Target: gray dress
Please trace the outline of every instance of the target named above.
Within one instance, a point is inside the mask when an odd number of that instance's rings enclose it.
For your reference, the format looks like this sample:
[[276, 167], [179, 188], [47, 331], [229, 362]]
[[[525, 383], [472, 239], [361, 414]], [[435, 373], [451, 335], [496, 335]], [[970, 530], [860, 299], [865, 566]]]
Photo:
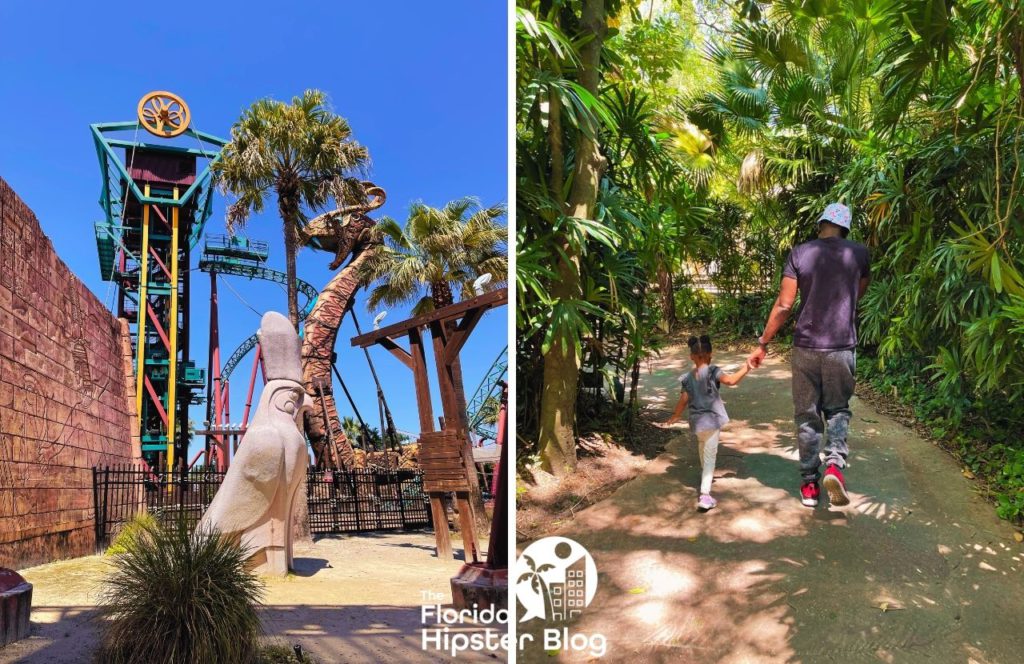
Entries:
[[705, 365], [699, 369], [689, 371], [680, 377], [682, 390], [689, 395], [689, 416], [690, 428], [693, 433], [724, 428], [729, 419], [719, 392], [722, 370], [716, 365]]

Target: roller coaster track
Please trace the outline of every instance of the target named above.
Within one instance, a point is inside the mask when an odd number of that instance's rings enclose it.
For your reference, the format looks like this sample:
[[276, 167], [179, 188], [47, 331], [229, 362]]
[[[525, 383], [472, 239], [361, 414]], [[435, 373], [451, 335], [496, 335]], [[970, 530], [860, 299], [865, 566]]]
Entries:
[[[201, 271], [225, 275], [238, 276], [286, 284], [286, 273], [260, 266], [238, 261], [224, 256], [204, 254], [200, 260], [199, 267]], [[255, 346], [258, 340], [257, 335], [253, 334], [239, 345], [224, 364], [221, 374], [222, 380], [227, 381], [233, 371], [241, 361]], [[311, 312], [319, 295], [317, 289], [307, 282], [297, 278], [297, 289], [307, 297], [306, 306], [299, 312], [299, 321], [303, 321]]]
[[505, 347], [494, 361], [474, 393], [467, 406], [469, 422], [469, 428], [483, 439], [496, 440], [497, 433], [493, 425], [482, 421], [489, 411], [484, 406], [491, 397], [495, 397], [500, 391], [499, 382], [507, 371], [507, 347]]

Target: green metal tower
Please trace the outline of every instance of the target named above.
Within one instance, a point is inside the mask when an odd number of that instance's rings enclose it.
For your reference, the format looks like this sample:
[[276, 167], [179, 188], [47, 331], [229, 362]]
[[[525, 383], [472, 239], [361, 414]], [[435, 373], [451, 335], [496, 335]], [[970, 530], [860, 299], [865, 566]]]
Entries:
[[[188, 405], [201, 402], [207, 373], [190, 359], [189, 337], [190, 303], [190, 256], [199, 239], [212, 208], [211, 166], [218, 160], [225, 140], [189, 128], [189, 109], [181, 99], [167, 92], [152, 92], [139, 101], [138, 121], [91, 124], [103, 181], [100, 203], [106, 218], [94, 225], [102, 279], [115, 283], [118, 292], [117, 315], [129, 320], [135, 356], [135, 393], [143, 455], [151, 467], [171, 469], [183, 461], [189, 445]], [[139, 129], [166, 140], [157, 143], [139, 142]], [[182, 137], [174, 144], [167, 140]]]

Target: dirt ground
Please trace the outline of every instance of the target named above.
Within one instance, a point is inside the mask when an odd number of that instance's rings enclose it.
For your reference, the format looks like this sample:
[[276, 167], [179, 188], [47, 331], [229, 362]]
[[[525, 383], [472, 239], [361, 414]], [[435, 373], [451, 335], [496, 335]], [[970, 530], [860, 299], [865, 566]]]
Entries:
[[[535, 469], [526, 477], [520, 477], [519, 486], [527, 490], [518, 498], [516, 512], [516, 541], [528, 541], [540, 537], [574, 518], [576, 514], [611, 494], [620, 486], [640, 473], [649, 460], [642, 455], [612, 441], [606, 442], [594, 435], [590, 440], [590, 452], [579, 457], [576, 472], [561, 480]], [[666, 432], [655, 429], [659, 434]]]
[[659, 428], [642, 419], [634, 423], [630, 431], [625, 432], [613, 414], [605, 413], [606, 420], [597, 420], [594, 431], [581, 433], [577, 447], [577, 467], [571, 475], [559, 479], [537, 467], [520, 470], [517, 477], [516, 542], [528, 542], [541, 537], [560, 527], [589, 506], [606, 498], [623, 484], [637, 476], [649, 462], [661, 454], [675, 434], [672, 430]]
[[[439, 561], [434, 554], [434, 538], [431, 532], [398, 532], [394, 533], [330, 537], [296, 546], [295, 558], [299, 571], [284, 579], [266, 579], [266, 595], [261, 613], [269, 641], [290, 645], [298, 644], [322, 663], [417, 662], [452, 661], [452, 657], [421, 649], [421, 606], [434, 600], [423, 601], [427, 591], [443, 605], [451, 601], [450, 579], [462, 566], [461, 541], [452, 541], [459, 561]], [[91, 556], [19, 570], [33, 586], [32, 636], [0, 650], [0, 662], [90, 664], [99, 638], [99, 620], [96, 608], [97, 589], [109, 566], [103, 556]], [[507, 661], [503, 652], [500, 657], [461, 652], [458, 661]], [[452, 632], [472, 633], [477, 627], [454, 628]]]
[[[605, 634], [608, 653], [598, 661], [585, 651], [561, 654], [561, 661], [663, 662], [908, 662], [997, 664], [1022, 661], [1024, 610], [1022, 546], [1013, 539], [1014, 532], [975, 491], [953, 459], [909, 429], [855, 398], [847, 475], [852, 504], [844, 508], [830, 508], [825, 497], [817, 509], [805, 508], [797, 499], [799, 482], [788, 364], [776, 356], [735, 388], [722, 388], [732, 421], [723, 434], [713, 492], [719, 507], [703, 515], [695, 510], [699, 473], [696, 450], [683, 424], [663, 455], [646, 465], [641, 474], [552, 533], [576, 539], [594, 555], [598, 571], [598, 594], [570, 630], [584, 635]], [[690, 363], [683, 348], [664, 353], [640, 387], [649, 417], [665, 418], [678, 397], [678, 377]], [[537, 639], [518, 661], [552, 661]], [[726, 368], [744, 361], [739, 352], [716, 355], [716, 363]], [[521, 632], [538, 630], [529, 624], [519, 626]]]

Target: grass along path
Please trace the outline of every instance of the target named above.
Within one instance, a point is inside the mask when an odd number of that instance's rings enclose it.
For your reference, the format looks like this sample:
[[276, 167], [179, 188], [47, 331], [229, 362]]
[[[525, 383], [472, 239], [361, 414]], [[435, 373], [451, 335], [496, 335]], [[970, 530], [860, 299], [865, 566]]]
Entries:
[[[802, 506], [797, 498], [799, 481], [788, 364], [774, 356], [735, 388], [722, 388], [732, 421], [723, 433], [713, 493], [720, 503], [706, 515], [695, 511], [699, 478], [697, 451], [684, 425], [665, 451], [637, 477], [554, 533], [580, 541], [595, 558], [599, 575], [598, 595], [571, 629], [608, 637], [608, 653], [600, 661], [661, 662], [948, 662], [1007, 663], [1020, 661], [1019, 627], [1024, 621], [1021, 546], [1014, 541], [1011, 525], [1000, 521], [947, 454], [856, 398], [852, 405], [848, 483], [851, 505], [829, 509], [826, 496], [816, 510]], [[665, 419], [678, 397], [678, 376], [690, 366], [686, 347], [668, 348], [640, 383], [646, 418]], [[552, 661], [536, 640], [519, 661]], [[721, 353], [714, 360], [727, 369], [744, 361], [741, 353]], [[540, 626], [525, 624], [519, 630], [534, 631]]]

